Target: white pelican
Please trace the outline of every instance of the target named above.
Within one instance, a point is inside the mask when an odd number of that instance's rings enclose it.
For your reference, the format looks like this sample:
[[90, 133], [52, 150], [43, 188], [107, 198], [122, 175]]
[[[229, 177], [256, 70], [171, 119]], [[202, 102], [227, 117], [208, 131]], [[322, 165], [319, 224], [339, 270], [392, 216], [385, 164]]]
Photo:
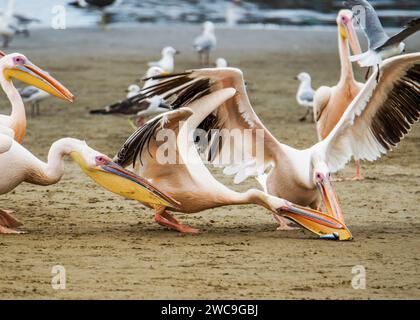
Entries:
[[353, 8], [359, 12], [362, 7], [364, 11], [355, 13], [355, 19], [364, 32], [368, 40], [368, 51], [350, 57], [351, 61], [358, 61], [360, 66], [365, 67], [370, 67], [379, 65], [385, 59], [403, 52], [405, 47], [404, 40], [411, 35], [420, 30], [420, 17], [409, 22], [405, 28], [391, 37], [388, 36], [384, 30], [377, 14], [371, 4], [365, 0], [348, 0], [343, 3], [350, 9]]
[[309, 74], [305, 72], [300, 72], [296, 78], [300, 83], [296, 96], [296, 101], [297, 99], [298, 104], [306, 109], [306, 114], [298, 120], [301, 121], [305, 121], [307, 116], [311, 114], [313, 120], [313, 101], [315, 92], [312, 88], [311, 83], [311, 78]]
[[218, 68], [224, 68], [228, 67], [228, 63], [226, 59], [220, 57], [216, 59], [215, 63], [215, 67]]
[[[64, 138], [53, 143], [48, 154], [48, 162], [46, 163], [40, 160], [9, 136], [2, 133], [4, 129], [0, 129], [0, 170], [1, 174], [0, 185], [0, 195], [10, 192], [23, 182], [44, 186], [57, 183], [61, 178], [64, 172], [64, 157], [68, 155], [73, 158], [87, 175], [104, 188], [130, 199], [135, 199], [151, 206], [156, 205], [161, 206], [162, 204], [176, 207], [178, 203], [158, 190], [146, 180], [129, 172], [112, 162], [110, 158], [92, 149], [83, 141], [70, 138]], [[11, 215], [11, 210], [0, 209], [0, 233], [9, 233], [15, 234], [20, 232], [14, 229], [22, 224]]]
[[157, 67], [162, 68], [164, 72], [169, 73], [173, 73], [175, 65], [174, 56], [175, 54], [179, 54], [179, 51], [178, 51], [172, 47], [168, 46], [163, 48], [161, 54], [162, 54], [162, 58], [158, 61], [154, 62], [149, 62], [148, 65], [150, 67]]
[[22, 143], [26, 132], [26, 115], [23, 101], [18, 91], [14, 86], [12, 80], [13, 78], [34, 86], [56, 97], [72, 102], [75, 97], [62, 84], [30, 62], [30, 60], [22, 54], [16, 53], [6, 55], [0, 51], [0, 84], [3, 90], [6, 94], [12, 105], [12, 112], [10, 116], [0, 115], [0, 125], [5, 126], [14, 130], [16, 142]]
[[[314, 115], [317, 125], [318, 136], [319, 140], [325, 139], [341, 118], [347, 107], [363, 87], [363, 83], [357, 82], [354, 77], [352, 65], [349, 59], [350, 55], [349, 43], [353, 52], [357, 54], [361, 51], [359, 43], [352, 24], [352, 12], [348, 10], [340, 10], [337, 17], [338, 48], [341, 67], [340, 78], [337, 84], [332, 87], [322, 86], [316, 90], [314, 97], [313, 108]], [[359, 180], [363, 179], [360, 173], [360, 161], [356, 161], [356, 175], [350, 179]]]
[[[342, 211], [330, 180], [330, 173], [342, 169], [351, 158], [373, 161], [397, 145], [420, 116], [420, 52], [394, 57], [385, 61], [373, 74], [360, 92], [348, 107], [338, 123], [325, 139], [306, 149], [299, 150], [281, 143], [267, 130], [253, 110], [246, 92], [242, 72], [238, 69], [202, 69], [163, 78], [158, 87], [143, 92], [146, 97], [154, 94], [153, 90], [166, 90], [167, 94], [161, 93], [178, 110], [153, 119], [137, 130], [126, 142], [114, 160], [124, 166], [131, 165], [139, 154], [141, 162], [137, 161], [136, 170], [181, 203], [179, 211], [188, 213], [228, 204], [249, 203], [261, 204], [276, 214], [281, 214], [323, 237], [346, 240], [351, 238], [351, 234], [345, 225]], [[161, 163], [162, 149], [158, 150], [154, 133], [164, 127], [174, 129], [185, 126], [178, 121], [186, 119], [192, 129], [200, 125], [210, 136], [210, 151], [218, 150], [219, 154], [210, 153], [210, 161], [220, 164], [219, 160], [226, 150], [230, 157], [233, 150], [239, 150], [247, 156], [244, 163], [229, 168], [231, 173], [236, 170], [235, 179], [238, 183], [253, 175], [260, 175], [269, 169], [265, 187], [270, 195], [260, 191], [252, 190], [241, 194], [234, 192], [216, 181], [198, 158], [198, 152], [190, 152], [191, 159], [184, 155], [186, 139], [178, 135], [177, 141], [180, 158], [177, 165]], [[229, 132], [242, 132], [241, 139], [227, 139], [213, 149], [213, 141], [219, 141], [219, 130], [212, 136], [212, 129], [225, 129]], [[166, 213], [164, 224], [180, 231], [185, 231], [176, 221], [171, 219], [163, 207], [156, 211], [157, 220], [162, 222], [161, 214]], [[264, 148], [263, 159], [255, 159], [258, 148]], [[317, 212], [322, 202], [327, 213]], [[262, 144], [259, 140], [261, 129], [264, 134]], [[376, 74], [380, 70], [380, 79], [376, 82]], [[252, 134], [246, 134], [246, 130], [251, 130]]]
[[197, 37], [194, 41], [193, 45], [199, 56], [199, 63], [203, 66], [209, 66], [210, 56], [210, 51], [214, 49], [217, 43], [217, 40], [215, 34], [215, 27], [213, 23], [209, 21], [205, 21], [203, 25], [203, 29], [202, 34]]

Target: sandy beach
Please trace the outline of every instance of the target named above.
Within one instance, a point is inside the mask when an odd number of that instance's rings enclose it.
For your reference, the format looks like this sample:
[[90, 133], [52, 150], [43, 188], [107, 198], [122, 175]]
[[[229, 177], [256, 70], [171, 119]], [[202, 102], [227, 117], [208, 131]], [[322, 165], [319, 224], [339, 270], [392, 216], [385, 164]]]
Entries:
[[[362, 162], [364, 181], [335, 183], [348, 225], [355, 239], [349, 242], [324, 241], [304, 230], [278, 232], [269, 212], [257, 206], [234, 206], [215, 209], [192, 215], [176, 215], [181, 221], [202, 231], [199, 236], [185, 236], [166, 230], [154, 222], [152, 211], [134, 201], [126, 200], [102, 189], [85, 176], [76, 164], [66, 160], [65, 175], [60, 183], [47, 187], [22, 184], [12, 192], [0, 197], [0, 207], [16, 209], [15, 215], [23, 221], [26, 234], [17, 236], [0, 236], [0, 299], [17, 299], [233, 299], [420, 299], [419, 247], [420, 225], [420, 127], [417, 123], [397, 149], [373, 163]], [[21, 52], [42, 68], [49, 71], [75, 94], [77, 99], [73, 105], [54, 99], [47, 100], [41, 107], [41, 115], [29, 119], [27, 136], [24, 145], [41, 159], [46, 160], [50, 145], [57, 139], [68, 136], [85, 140], [92, 147], [112, 157], [132, 131], [125, 116], [90, 116], [88, 110], [122, 99], [127, 85], [143, 75], [147, 68], [147, 61], [158, 60], [162, 46], [171, 45], [182, 52], [176, 59], [176, 72], [197, 67], [197, 58], [191, 48], [192, 39], [200, 32], [198, 26], [145, 26], [113, 27], [104, 32], [96, 28], [57, 30], [35, 30], [30, 38], [15, 38], [6, 52]], [[314, 88], [324, 85], [334, 85], [339, 77], [336, 30], [286, 28], [278, 30], [247, 30], [229, 29], [217, 30], [219, 43], [213, 57], [223, 56], [231, 65], [242, 69], [249, 84], [249, 94], [256, 111], [266, 125], [279, 140], [292, 146], [302, 148], [312, 145], [317, 139], [315, 125], [310, 122], [300, 123], [298, 119], [305, 111], [296, 104], [295, 96], [298, 83], [292, 78], [304, 69], [312, 75]], [[67, 290], [53, 290], [51, 286], [51, 268], [55, 265], [65, 266], [67, 273]], [[352, 268], [355, 264], [366, 267], [366, 290], [356, 290], [351, 286]], [[251, 178], [238, 188], [218, 170], [213, 170], [218, 179], [236, 189], [241, 190], [258, 185]], [[407, 41], [407, 52], [420, 51], [420, 33]], [[10, 105], [2, 91], [0, 113], [10, 113]], [[340, 175], [352, 175], [355, 167], [353, 161]], [[356, 69], [357, 79], [363, 81], [365, 71]]]

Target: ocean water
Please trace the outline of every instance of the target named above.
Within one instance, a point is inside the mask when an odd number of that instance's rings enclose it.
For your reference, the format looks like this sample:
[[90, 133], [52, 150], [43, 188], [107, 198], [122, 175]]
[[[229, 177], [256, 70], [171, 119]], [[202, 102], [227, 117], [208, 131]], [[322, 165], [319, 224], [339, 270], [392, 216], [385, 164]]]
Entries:
[[[189, 23], [196, 24], [208, 20], [233, 27], [251, 27], [268, 26], [272, 27], [288, 25], [307, 26], [325, 26], [334, 25], [337, 12], [342, 6], [342, 1], [300, 0], [255, 0], [243, 1], [238, 5], [228, 0], [117, 0], [117, 4], [107, 8], [105, 12], [107, 21], [112, 24], [125, 24], [148, 23], [162, 24], [181, 23]], [[101, 21], [102, 11], [94, 9], [78, 8], [67, 5], [71, 0], [14, 0], [16, 13], [39, 19], [39, 21], [31, 26], [37, 28], [50, 27], [54, 17], [60, 8], [64, 8], [65, 12], [66, 28], [96, 25]], [[411, 19], [420, 16], [420, 0], [374, 0], [370, 1], [375, 7], [384, 25], [388, 27], [396, 27], [401, 26]], [[0, 10], [4, 11], [10, 0], [0, 0]]]

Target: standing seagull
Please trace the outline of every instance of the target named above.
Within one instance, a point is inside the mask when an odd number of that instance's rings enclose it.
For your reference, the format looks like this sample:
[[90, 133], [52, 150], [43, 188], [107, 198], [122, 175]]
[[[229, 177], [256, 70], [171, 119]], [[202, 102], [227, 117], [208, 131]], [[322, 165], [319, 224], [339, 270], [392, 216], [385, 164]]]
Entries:
[[29, 86], [19, 90], [19, 91], [24, 103], [29, 103], [31, 106], [31, 114], [32, 116], [41, 114], [40, 113], [40, 102], [44, 100], [50, 96], [50, 94], [34, 86]]
[[198, 52], [199, 56], [199, 63], [203, 66], [208, 66], [210, 58], [210, 51], [215, 48], [217, 42], [215, 34], [215, 27], [213, 23], [209, 21], [205, 21], [203, 25], [203, 30], [202, 34], [197, 37], [194, 41], [194, 49]]
[[300, 106], [304, 107], [307, 111], [305, 115], [298, 120], [300, 121], [305, 121], [308, 114], [311, 114], [313, 120], [313, 104], [314, 96], [315, 92], [311, 86], [311, 78], [309, 74], [305, 72], [302, 72], [295, 78], [300, 81], [300, 83], [296, 96], [297, 101]]
[[[382, 62], [382, 60], [401, 53], [404, 51], [405, 45], [402, 41], [419, 30], [420, 30], [420, 18], [415, 19], [410, 21], [405, 28], [398, 33], [390, 37], [385, 32], [377, 14], [371, 4], [365, 0], [349, 0], [344, 2], [344, 5], [349, 8], [353, 8], [355, 11], [362, 7], [364, 12], [359, 11], [353, 14], [357, 23], [363, 30], [368, 41], [369, 50], [363, 53], [350, 57], [351, 61], [358, 61], [360, 66], [365, 67], [379, 66]], [[362, 14], [364, 14], [365, 24], [364, 26], [361, 22]]]
[[169, 73], [173, 73], [174, 69], [174, 64], [175, 64], [174, 60], [174, 56], [175, 54], [179, 54], [179, 51], [170, 46], [166, 46], [168, 47], [163, 48], [161, 54], [162, 54], [162, 58], [158, 61], [154, 62], [149, 62], [148, 65], [150, 67], [157, 67], [162, 68], [164, 72]]

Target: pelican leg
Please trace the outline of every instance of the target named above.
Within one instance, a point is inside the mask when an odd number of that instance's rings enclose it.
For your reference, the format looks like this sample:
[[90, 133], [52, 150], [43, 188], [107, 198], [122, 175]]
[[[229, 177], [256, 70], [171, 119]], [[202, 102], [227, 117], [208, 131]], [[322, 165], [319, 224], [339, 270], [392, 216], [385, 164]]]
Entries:
[[181, 233], [185, 234], [189, 233], [190, 234], [198, 234], [199, 230], [197, 229], [185, 226], [179, 223], [177, 219], [173, 217], [170, 213], [166, 211], [166, 207], [160, 207], [156, 209], [154, 220], [159, 224], [170, 229], [175, 230]]
[[23, 232], [15, 230], [12, 228], [16, 228], [22, 225], [22, 223], [17, 219], [10, 214], [14, 212], [10, 210], [0, 209], [0, 234], [19, 234], [23, 233]]
[[360, 160], [356, 160], [356, 172], [355, 176], [354, 176], [350, 178], [345, 179], [345, 180], [350, 181], [359, 181], [364, 180], [364, 177], [361, 175]]

